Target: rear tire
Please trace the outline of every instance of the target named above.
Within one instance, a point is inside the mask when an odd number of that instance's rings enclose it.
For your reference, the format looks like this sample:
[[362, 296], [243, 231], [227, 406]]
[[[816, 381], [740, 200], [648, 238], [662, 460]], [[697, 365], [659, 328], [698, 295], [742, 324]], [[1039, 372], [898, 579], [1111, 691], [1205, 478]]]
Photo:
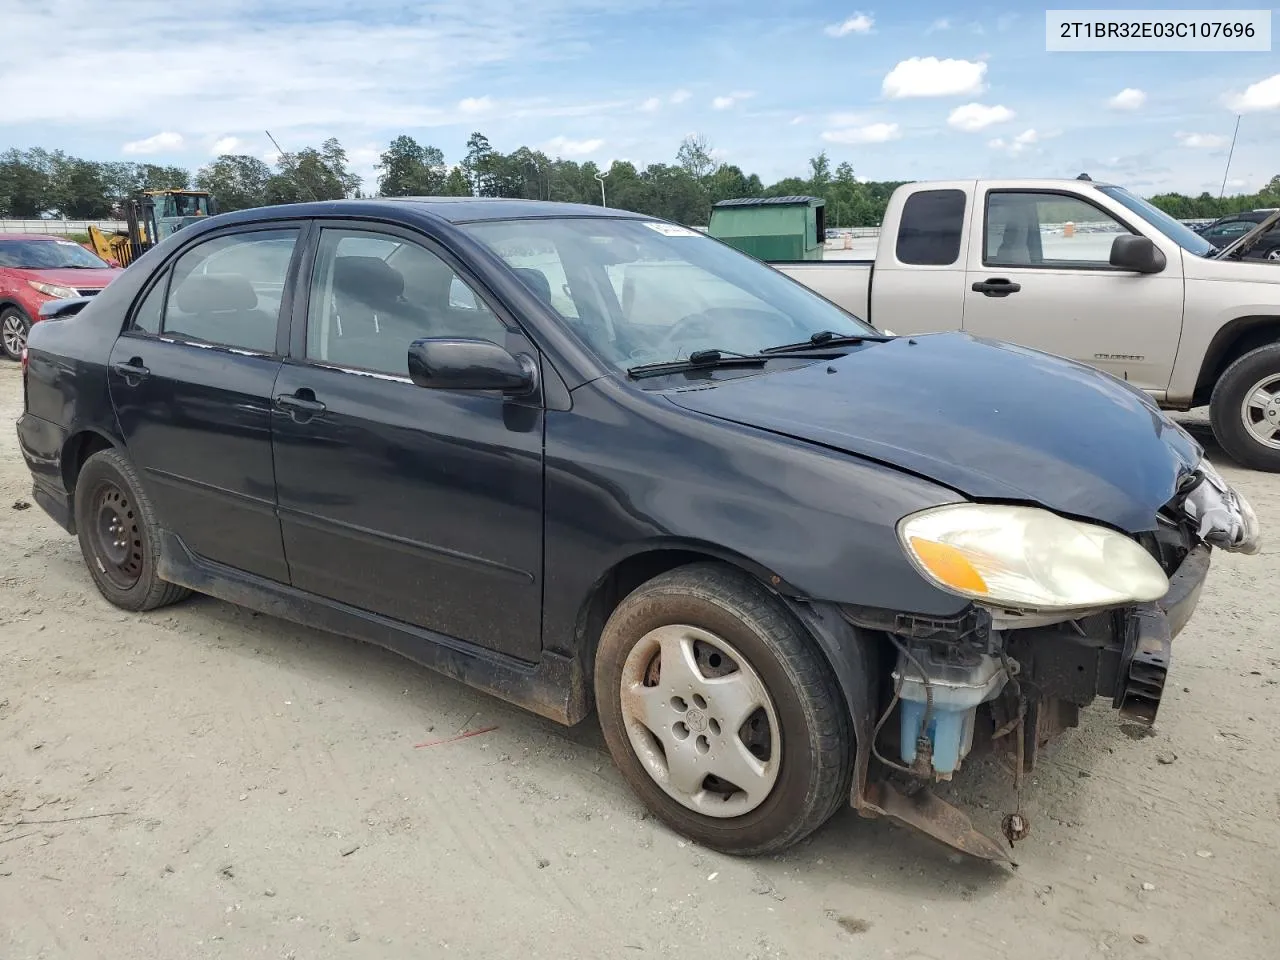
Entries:
[[6, 358], [19, 362], [31, 327], [31, 322], [21, 310], [15, 307], [8, 307], [0, 311], [0, 350]]
[[136, 472], [127, 457], [114, 449], [99, 451], [88, 458], [81, 469], [75, 488], [75, 517], [82, 554], [97, 588], [113, 605], [129, 611], [141, 612], [172, 604], [188, 596], [190, 591], [183, 587], [161, 580], [156, 573], [160, 552], [159, 529], [154, 508], [142, 487]]
[[623, 776], [646, 805], [672, 829], [709, 848], [730, 854], [757, 855], [784, 850], [816, 830], [849, 800], [853, 747], [848, 712], [830, 667], [808, 634], [777, 598], [747, 574], [716, 563], [698, 563], [660, 575], [628, 595], [609, 618], [602, 633], [595, 664], [595, 697], [606, 742]]
[[1214, 388], [1210, 403], [1211, 422], [1215, 437], [1226, 452], [1241, 465], [1266, 472], [1280, 472], [1280, 344], [1270, 344], [1249, 352], [1235, 361], [1223, 372]]

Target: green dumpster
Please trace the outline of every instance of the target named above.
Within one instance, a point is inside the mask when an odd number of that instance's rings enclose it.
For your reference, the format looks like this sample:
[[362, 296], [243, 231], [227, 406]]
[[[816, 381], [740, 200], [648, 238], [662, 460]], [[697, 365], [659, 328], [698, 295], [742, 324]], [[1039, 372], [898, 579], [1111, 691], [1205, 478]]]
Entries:
[[766, 262], [788, 262], [822, 260], [825, 235], [825, 200], [809, 196], [785, 196], [781, 197], [731, 199], [720, 201], [713, 206], [708, 233], [748, 254]]

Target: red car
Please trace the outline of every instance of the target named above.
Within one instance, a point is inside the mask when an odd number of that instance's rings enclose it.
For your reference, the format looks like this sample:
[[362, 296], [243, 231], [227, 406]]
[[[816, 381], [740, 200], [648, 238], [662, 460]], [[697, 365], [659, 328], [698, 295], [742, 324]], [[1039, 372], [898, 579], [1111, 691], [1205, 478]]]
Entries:
[[39, 234], [0, 234], [0, 351], [11, 360], [20, 360], [31, 324], [39, 319], [39, 307], [50, 300], [96, 295], [123, 271], [117, 266], [107, 263], [78, 243], [62, 237]]

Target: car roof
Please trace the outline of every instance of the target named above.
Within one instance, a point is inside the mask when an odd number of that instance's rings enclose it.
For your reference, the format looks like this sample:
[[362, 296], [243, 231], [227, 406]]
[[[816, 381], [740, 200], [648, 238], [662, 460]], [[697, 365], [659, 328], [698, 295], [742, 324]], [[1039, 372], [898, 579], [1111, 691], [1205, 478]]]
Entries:
[[544, 218], [603, 218], [654, 219], [631, 211], [585, 204], [505, 198], [448, 197], [404, 197], [400, 198], [365, 198], [306, 202], [248, 209], [220, 215], [208, 220], [213, 223], [225, 223], [264, 219], [388, 214], [393, 219], [398, 215], [412, 214], [425, 215], [455, 224], [480, 221]]

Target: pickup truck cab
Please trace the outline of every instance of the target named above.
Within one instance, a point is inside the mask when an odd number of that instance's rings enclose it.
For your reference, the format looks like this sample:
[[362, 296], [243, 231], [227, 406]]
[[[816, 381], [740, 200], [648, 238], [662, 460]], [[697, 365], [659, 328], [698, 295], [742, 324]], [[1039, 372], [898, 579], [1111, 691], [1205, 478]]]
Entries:
[[874, 260], [774, 263], [776, 267], [861, 318], [904, 335], [951, 330], [1015, 343], [1089, 364], [1141, 388], [1166, 409], [1184, 410], [1209, 403], [1215, 437], [1235, 460], [1257, 469], [1280, 472], [1280, 264], [1236, 258], [1121, 186], [1078, 180], [973, 180], [911, 183], [898, 188], [888, 204]]

